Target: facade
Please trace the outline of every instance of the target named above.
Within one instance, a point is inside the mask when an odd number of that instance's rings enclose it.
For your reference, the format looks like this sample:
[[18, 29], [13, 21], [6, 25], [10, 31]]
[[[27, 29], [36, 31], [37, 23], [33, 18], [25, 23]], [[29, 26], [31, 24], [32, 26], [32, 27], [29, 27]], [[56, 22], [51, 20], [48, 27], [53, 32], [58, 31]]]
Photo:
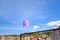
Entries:
[[19, 40], [60, 40], [60, 28], [56, 28], [56, 29], [47, 30], [35, 32], [28, 33], [24, 33], [20, 35], [21, 39]]
[[51, 34], [51, 40], [60, 40], [60, 28], [58, 29], [53, 30], [53, 32]]
[[20, 35], [2, 35], [2, 40], [20, 40]]
[[0, 40], [2, 40], [2, 36], [0, 34]]

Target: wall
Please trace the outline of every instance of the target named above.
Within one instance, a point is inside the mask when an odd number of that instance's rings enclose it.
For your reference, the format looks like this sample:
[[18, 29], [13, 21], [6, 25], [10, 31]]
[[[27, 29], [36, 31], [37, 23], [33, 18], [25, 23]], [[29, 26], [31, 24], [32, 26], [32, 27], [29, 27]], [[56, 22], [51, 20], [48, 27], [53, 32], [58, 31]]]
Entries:
[[60, 40], [60, 30], [56, 30], [52, 32], [51, 35], [51, 40]]
[[10, 35], [6, 36], [8, 35], [2, 37], [3, 40], [20, 40], [20, 36], [15, 36], [11, 35], [13, 36]]

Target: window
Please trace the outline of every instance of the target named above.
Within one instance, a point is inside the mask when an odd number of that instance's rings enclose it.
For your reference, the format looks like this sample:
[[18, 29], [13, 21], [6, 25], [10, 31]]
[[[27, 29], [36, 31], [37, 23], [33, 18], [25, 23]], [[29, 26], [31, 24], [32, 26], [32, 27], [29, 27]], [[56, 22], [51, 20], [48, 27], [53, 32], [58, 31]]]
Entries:
[[25, 40], [28, 38], [26, 37], [25, 37]]

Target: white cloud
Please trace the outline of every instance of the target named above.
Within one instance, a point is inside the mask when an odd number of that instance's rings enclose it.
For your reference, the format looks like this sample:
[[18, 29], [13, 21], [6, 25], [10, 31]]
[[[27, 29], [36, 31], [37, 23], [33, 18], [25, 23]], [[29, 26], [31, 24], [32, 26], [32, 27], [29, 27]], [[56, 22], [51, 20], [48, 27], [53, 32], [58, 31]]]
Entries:
[[37, 30], [39, 27], [39, 25], [35, 25], [33, 26], [34, 30]]
[[48, 26], [59, 26], [60, 24], [60, 20], [56, 21], [53, 21], [46, 24]]
[[30, 32], [34, 32], [36, 31], [32, 31]]

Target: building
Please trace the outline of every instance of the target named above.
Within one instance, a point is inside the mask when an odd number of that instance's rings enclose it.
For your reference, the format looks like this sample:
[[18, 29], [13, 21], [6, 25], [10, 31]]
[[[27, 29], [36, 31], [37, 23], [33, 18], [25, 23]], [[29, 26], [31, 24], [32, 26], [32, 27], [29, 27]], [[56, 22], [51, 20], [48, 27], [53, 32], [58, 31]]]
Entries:
[[0, 35], [0, 40], [2, 40], [2, 35]]
[[20, 35], [2, 35], [2, 40], [20, 40]]
[[20, 35], [20, 37], [21, 39], [19, 40], [60, 40], [60, 27], [58, 28], [49, 30], [45, 30], [36, 32], [24, 33]]

